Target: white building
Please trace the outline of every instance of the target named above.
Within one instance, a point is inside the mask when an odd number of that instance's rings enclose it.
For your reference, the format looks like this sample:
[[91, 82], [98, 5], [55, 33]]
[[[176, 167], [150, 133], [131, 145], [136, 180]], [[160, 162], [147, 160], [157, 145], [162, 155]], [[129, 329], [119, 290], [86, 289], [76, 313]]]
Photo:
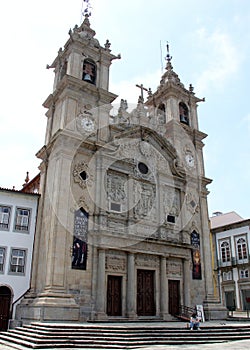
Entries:
[[27, 291], [30, 286], [31, 266], [36, 222], [38, 199], [40, 195], [32, 193], [24, 193], [19, 191], [6, 189], [0, 189], [0, 330], [7, 329], [10, 318], [14, 318], [16, 305]]
[[212, 231], [216, 259], [215, 266], [217, 274], [221, 297], [223, 302], [229, 310], [250, 310], [250, 261], [249, 257], [250, 235], [250, 219], [245, 220], [234, 212], [224, 214], [218, 213], [211, 218], [211, 233]]

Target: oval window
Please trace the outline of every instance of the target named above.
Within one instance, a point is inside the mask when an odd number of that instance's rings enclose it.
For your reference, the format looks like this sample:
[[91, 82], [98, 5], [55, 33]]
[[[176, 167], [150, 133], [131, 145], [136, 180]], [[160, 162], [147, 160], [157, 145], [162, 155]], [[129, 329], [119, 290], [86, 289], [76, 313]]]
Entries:
[[147, 174], [149, 170], [147, 165], [141, 162], [139, 163], [138, 164], [138, 168], [141, 173], [145, 175], [146, 174]]

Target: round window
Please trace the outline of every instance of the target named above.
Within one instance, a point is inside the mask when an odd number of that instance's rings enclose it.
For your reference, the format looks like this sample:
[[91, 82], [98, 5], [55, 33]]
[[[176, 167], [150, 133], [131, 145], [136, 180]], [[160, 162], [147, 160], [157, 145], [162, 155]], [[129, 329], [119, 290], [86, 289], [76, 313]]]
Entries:
[[139, 163], [138, 164], [138, 168], [141, 173], [145, 175], [147, 174], [149, 170], [147, 165], [141, 162]]

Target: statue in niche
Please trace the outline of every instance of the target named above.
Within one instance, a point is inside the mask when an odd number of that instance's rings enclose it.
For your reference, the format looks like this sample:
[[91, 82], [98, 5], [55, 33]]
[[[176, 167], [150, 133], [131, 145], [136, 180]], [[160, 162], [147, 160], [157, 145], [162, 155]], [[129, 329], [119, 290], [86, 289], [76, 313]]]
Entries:
[[153, 187], [150, 185], [143, 184], [143, 185], [137, 182], [135, 185], [134, 189], [136, 204], [134, 208], [134, 213], [136, 217], [144, 217], [148, 216], [148, 215], [151, 210], [153, 206], [155, 196]]
[[125, 179], [120, 176], [112, 174], [108, 174], [107, 179], [107, 194], [108, 198], [112, 200], [117, 202], [121, 201], [125, 199], [126, 195], [124, 188]]

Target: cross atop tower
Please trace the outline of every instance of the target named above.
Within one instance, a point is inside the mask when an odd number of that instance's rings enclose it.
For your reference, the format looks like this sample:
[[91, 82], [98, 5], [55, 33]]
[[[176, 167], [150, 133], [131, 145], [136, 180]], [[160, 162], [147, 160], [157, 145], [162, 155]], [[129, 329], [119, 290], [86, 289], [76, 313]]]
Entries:
[[151, 90], [152, 89], [148, 89], [143, 86], [143, 84], [138, 85], [137, 83], [136, 86], [136, 87], [140, 88], [141, 92], [140, 96], [139, 97], [140, 102], [144, 103], [142, 102], [144, 102], [143, 91], [143, 90], [148, 92], [149, 94]]

